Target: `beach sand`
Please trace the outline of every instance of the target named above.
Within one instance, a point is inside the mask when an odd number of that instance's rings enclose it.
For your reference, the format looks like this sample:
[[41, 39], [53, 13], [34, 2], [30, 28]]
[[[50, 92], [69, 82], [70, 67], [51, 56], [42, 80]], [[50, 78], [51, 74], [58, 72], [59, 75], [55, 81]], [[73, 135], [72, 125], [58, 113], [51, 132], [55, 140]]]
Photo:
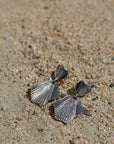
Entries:
[[[114, 86], [113, 88], [114, 80], [113, 82], [114, 70], [113, 66], [114, 62], [114, 56], [113, 52], [114, 48], [114, 1], [112, 0], [64, 0], [19, 0], [20, 1], [11, 0], [0, 1], [0, 2], [0, 143], [3, 144], [90, 144], [112, 144], [114, 140], [113, 136], [113, 107], [113, 94]], [[75, 87], [76, 83], [82, 80], [92, 86], [92, 90], [89, 94], [82, 98], [80, 98], [83, 108], [83, 113], [77, 117], [73, 119], [73, 121], [66, 125], [59, 121], [55, 120], [53, 113], [53, 108], [52, 104], [57, 100], [49, 102], [49, 103], [41, 108], [37, 104], [31, 103], [30, 96], [28, 91], [32, 85], [50, 79], [52, 71], [54, 71], [58, 64], [62, 64], [69, 72], [68, 76], [60, 86], [60, 95], [59, 99], [68, 95], [71, 90]]]

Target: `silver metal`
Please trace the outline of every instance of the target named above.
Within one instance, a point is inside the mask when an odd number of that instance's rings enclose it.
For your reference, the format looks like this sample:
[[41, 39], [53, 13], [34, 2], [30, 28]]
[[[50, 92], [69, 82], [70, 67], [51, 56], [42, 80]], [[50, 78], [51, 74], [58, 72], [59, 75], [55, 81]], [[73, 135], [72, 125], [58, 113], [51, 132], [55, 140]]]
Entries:
[[42, 82], [39, 83], [31, 87], [31, 101], [40, 105], [41, 106], [45, 105], [49, 100], [56, 99], [58, 96], [59, 98], [59, 88], [57, 82], [58, 81], [66, 77], [68, 73], [68, 71], [64, 69], [65, 68], [61, 65], [58, 65], [54, 73], [54, 77], [53, 80], [49, 80]]
[[42, 82], [35, 85], [31, 87], [31, 101], [40, 105], [41, 106], [45, 105], [49, 100], [56, 99], [58, 96], [59, 98], [59, 88], [57, 83], [53, 83], [53, 80], [49, 80]]
[[78, 95], [80, 97], [84, 96], [84, 95], [89, 93], [91, 91], [91, 87], [89, 85], [85, 84], [85, 82], [83, 81], [81, 81], [77, 83], [76, 88], [76, 96], [70, 95], [66, 97], [61, 99], [54, 103], [54, 107], [55, 117], [56, 119], [65, 122], [63, 123], [68, 123], [72, 121], [74, 117], [75, 118], [77, 115], [81, 114], [82, 110], [81, 102], [79, 98], [78, 99]]
[[77, 83], [76, 86], [76, 96], [79, 97], [77, 96], [82, 97], [87, 94], [91, 91], [91, 87], [83, 81], [81, 81]]
[[68, 123], [72, 121], [74, 117], [75, 117], [80, 114], [81, 114], [82, 110], [81, 101], [79, 100], [80, 99], [74, 96], [70, 95], [66, 97], [61, 99], [54, 103], [54, 106], [53, 104], [54, 108], [55, 118], [58, 120], [65, 122], [63, 123]]
[[54, 73], [55, 80], [53, 81], [58, 81], [64, 78], [68, 75], [68, 71], [61, 65], [58, 65]]

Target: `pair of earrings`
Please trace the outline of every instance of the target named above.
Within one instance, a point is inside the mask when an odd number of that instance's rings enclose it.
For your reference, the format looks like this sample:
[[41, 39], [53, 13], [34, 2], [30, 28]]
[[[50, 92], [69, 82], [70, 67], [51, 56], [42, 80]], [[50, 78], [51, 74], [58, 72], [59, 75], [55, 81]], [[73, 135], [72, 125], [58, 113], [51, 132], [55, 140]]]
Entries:
[[[84, 96], [84, 95], [89, 93], [91, 91], [91, 87], [88, 85], [83, 82], [85, 81], [81, 81], [76, 84], [76, 95], [68, 95], [68, 96], [61, 99], [57, 101], [53, 104], [54, 108], [55, 117], [56, 119], [65, 122], [63, 123], [68, 123], [73, 120], [73, 118], [80, 114], [81, 114], [82, 110], [81, 102], [79, 98], [80, 97]], [[58, 65], [52, 76], [52, 79], [50, 80], [45, 81], [37, 84], [31, 87], [31, 101], [40, 105], [41, 106], [42, 106], [49, 102], [47, 101], [53, 100], [59, 97], [59, 90], [58, 81], [59, 81], [64, 78], [68, 75], [68, 71], [66, 70], [65, 69], [62, 65]]]

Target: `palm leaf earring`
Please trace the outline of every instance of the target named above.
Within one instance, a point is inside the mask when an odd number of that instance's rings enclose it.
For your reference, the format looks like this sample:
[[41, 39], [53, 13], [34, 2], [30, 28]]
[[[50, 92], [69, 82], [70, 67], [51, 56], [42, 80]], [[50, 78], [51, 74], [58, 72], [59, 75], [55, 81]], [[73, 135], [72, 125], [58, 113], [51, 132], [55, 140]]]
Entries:
[[82, 107], [80, 99], [77, 97], [81, 97], [84, 96], [84, 95], [89, 93], [91, 91], [91, 87], [88, 85], [83, 82], [85, 81], [79, 81], [81, 82], [77, 83], [76, 88], [76, 95], [74, 96], [75, 95], [70, 95], [57, 101], [58, 102], [55, 102], [53, 106], [54, 106], [54, 110], [55, 116], [56, 119], [65, 122], [63, 123], [68, 123], [72, 121], [74, 117], [75, 117], [80, 114], [81, 114], [82, 110]]
[[31, 87], [31, 101], [34, 103], [36, 103], [40, 105], [41, 106], [45, 105], [49, 100], [53, 100], [57, 98], [58, 96], [59, 98], [59, 87], [57, 82], [66, 77], [68, 73], [68, 72], [62, 65], [58, 65], [54, 73], [53, 74], [53, 78], [50, 80], [44, 81], [37, 84]]

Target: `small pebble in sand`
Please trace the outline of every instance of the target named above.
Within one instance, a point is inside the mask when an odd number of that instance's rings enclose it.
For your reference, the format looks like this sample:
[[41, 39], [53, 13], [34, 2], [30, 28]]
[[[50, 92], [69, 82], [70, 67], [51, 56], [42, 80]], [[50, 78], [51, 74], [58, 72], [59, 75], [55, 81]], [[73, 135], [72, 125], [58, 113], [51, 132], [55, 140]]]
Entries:
[[93, 98], [92, 101], [94, 101], [98, 99], [98, 96], [97, 96]]
[[112, 83], [108, 86], [112, 88], [114, 85], [114, 83]]
[[7, 110], [7, 106], [6, 108], [5, 106], [1, 108], [2, 111], [6, 111]]
[[32, 45], [28, 45], [28, 46], [31, 50], [32, 46]]
[[109, 102], [107, 103], [110, 105], [113, 103]]
[[85, 114], [87, 116], [91, 116], [91, 113], [89, 109], [88, 111], [85, 107], [83, 110], [83, 114]]

